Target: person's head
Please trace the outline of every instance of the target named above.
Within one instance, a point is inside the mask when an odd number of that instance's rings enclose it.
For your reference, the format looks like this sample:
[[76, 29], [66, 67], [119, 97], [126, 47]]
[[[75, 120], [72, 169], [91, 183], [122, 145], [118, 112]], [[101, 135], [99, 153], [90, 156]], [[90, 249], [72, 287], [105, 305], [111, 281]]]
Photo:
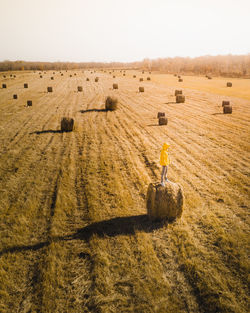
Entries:
[[163, 145], [163, 149], [166, 150], [170, 147], [170, 144], [165, 142]]

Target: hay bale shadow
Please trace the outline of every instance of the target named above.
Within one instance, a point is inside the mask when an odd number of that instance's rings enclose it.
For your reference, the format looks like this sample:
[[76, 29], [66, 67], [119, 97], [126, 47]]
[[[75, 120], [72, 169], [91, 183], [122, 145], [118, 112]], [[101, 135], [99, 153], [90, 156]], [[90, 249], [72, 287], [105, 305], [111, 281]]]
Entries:
[[108, 110], [104, 109], [89, 109], [85, 110], [80, 110], [79, 112], [83, 114], [93, 112], [108, 112]]
[[69, 131], [55, 130], [45, 130], [41, 131], [36, 131], [29, 133], [30, 135], [34, 134], [41, 135], [39, 134], [54, 133], [58, 133], [71, 132]]

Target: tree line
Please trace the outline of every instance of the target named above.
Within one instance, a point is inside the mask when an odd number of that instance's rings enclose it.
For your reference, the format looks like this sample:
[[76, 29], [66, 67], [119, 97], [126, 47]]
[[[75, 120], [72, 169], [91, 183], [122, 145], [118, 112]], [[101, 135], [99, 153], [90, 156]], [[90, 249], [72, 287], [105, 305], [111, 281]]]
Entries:
[[229, 76], [238, 77], [250, 77], [250, 54], [245, 55], [230, 55], [208, 56], [203, 56], [194, 58], [184, 57], [149, 59], [145, 59], [142, 61], [128, 63], [116, 62], [103, 63], [101, 62], [39, 62], [17, 61], [10, 61], [6, 60], [0, 63], [0, 71], [11, 71], [34, 70], [46, 71], [47, 70], [60, 70], [93, 69], [133, 69], [153, 71], [158, 71], [164, 73], [173, 73], [203, 75]]

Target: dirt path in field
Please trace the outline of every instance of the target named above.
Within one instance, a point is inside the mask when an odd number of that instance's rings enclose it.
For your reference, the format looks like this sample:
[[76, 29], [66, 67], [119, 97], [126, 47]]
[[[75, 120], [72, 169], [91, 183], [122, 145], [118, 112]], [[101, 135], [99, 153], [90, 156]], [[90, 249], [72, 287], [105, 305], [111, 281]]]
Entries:
[[[249, 101], [233, 98], [233, 115], [221, 115], [221, 96], [185, 89], [186, 104], [175, 104], [174, 87], [163, 87], [154, 82], [142, 82], [120, 74], [114, 80], [110, 74], [77, 72], [77, 76], [69, 77], [70, 73], [56, 74], [54, 81], [50, 81], [50, 73], [41, 79], [34, 73], [12, 80], [6, 91], [0, 90], [0, 145], [1, 242], [0, 263], [5, 265], [0, 276], [1, 293], [3, 298], [0, 308], [4, 312], [132, 312], [243, 312], [248, 307], [247, 249], [249, 226], [248, 216], [249, 198]], [[145, 202], [147, 184], [160, 178], [159, 154], [163, 141], [170, 142], [172, 164], [169, 171], [169, 180], [181, 183], [185, 191], [186, 203], [182, 219], [172, 224], [150, 223], [146, 217]], [[72, 116], [75, 120], [76, 130], [71, 133], [60, 133], [59, 123], [62, 116]], [[106, 95], [115, 95], [119, 100], [119, 110], [107, 113], [103, 108]], [[165, 111], [169, 119], [168, 125], [159, 128], [156, 116], [159, 111]], [[28, 98], [35, 103], [29, 109], [23, 105]], [[20, 96], [18, 100], [12, 100], [11, 96], [18, 89]], [[118, 82], [119, 90], [111, 90], [112, 82]], [[24, 80], [30, 83], [27, 90], [22, 89]], [[53, 86], [53, 93], [45, 93], [47, 86]], [[140, 85], [145, 87], [145, 93], [137, 93]], [[78, 85], [83, 87], [84, 93], [76, 92]], [[95, 75], [100, 77], [99, 83], [94, 82]]]

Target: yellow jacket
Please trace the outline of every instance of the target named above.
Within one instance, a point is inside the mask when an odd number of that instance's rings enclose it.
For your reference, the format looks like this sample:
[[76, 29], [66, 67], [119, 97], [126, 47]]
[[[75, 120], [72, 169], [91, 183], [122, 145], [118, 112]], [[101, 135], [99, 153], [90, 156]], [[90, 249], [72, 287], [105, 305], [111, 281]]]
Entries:
[[170, 163], [170, 158], [168, 154], [168, 149], [170, 145], [166, 143], [164, 143], [161, 151], [160, 160], [160, 165], [165, 166], [169, 165]]

